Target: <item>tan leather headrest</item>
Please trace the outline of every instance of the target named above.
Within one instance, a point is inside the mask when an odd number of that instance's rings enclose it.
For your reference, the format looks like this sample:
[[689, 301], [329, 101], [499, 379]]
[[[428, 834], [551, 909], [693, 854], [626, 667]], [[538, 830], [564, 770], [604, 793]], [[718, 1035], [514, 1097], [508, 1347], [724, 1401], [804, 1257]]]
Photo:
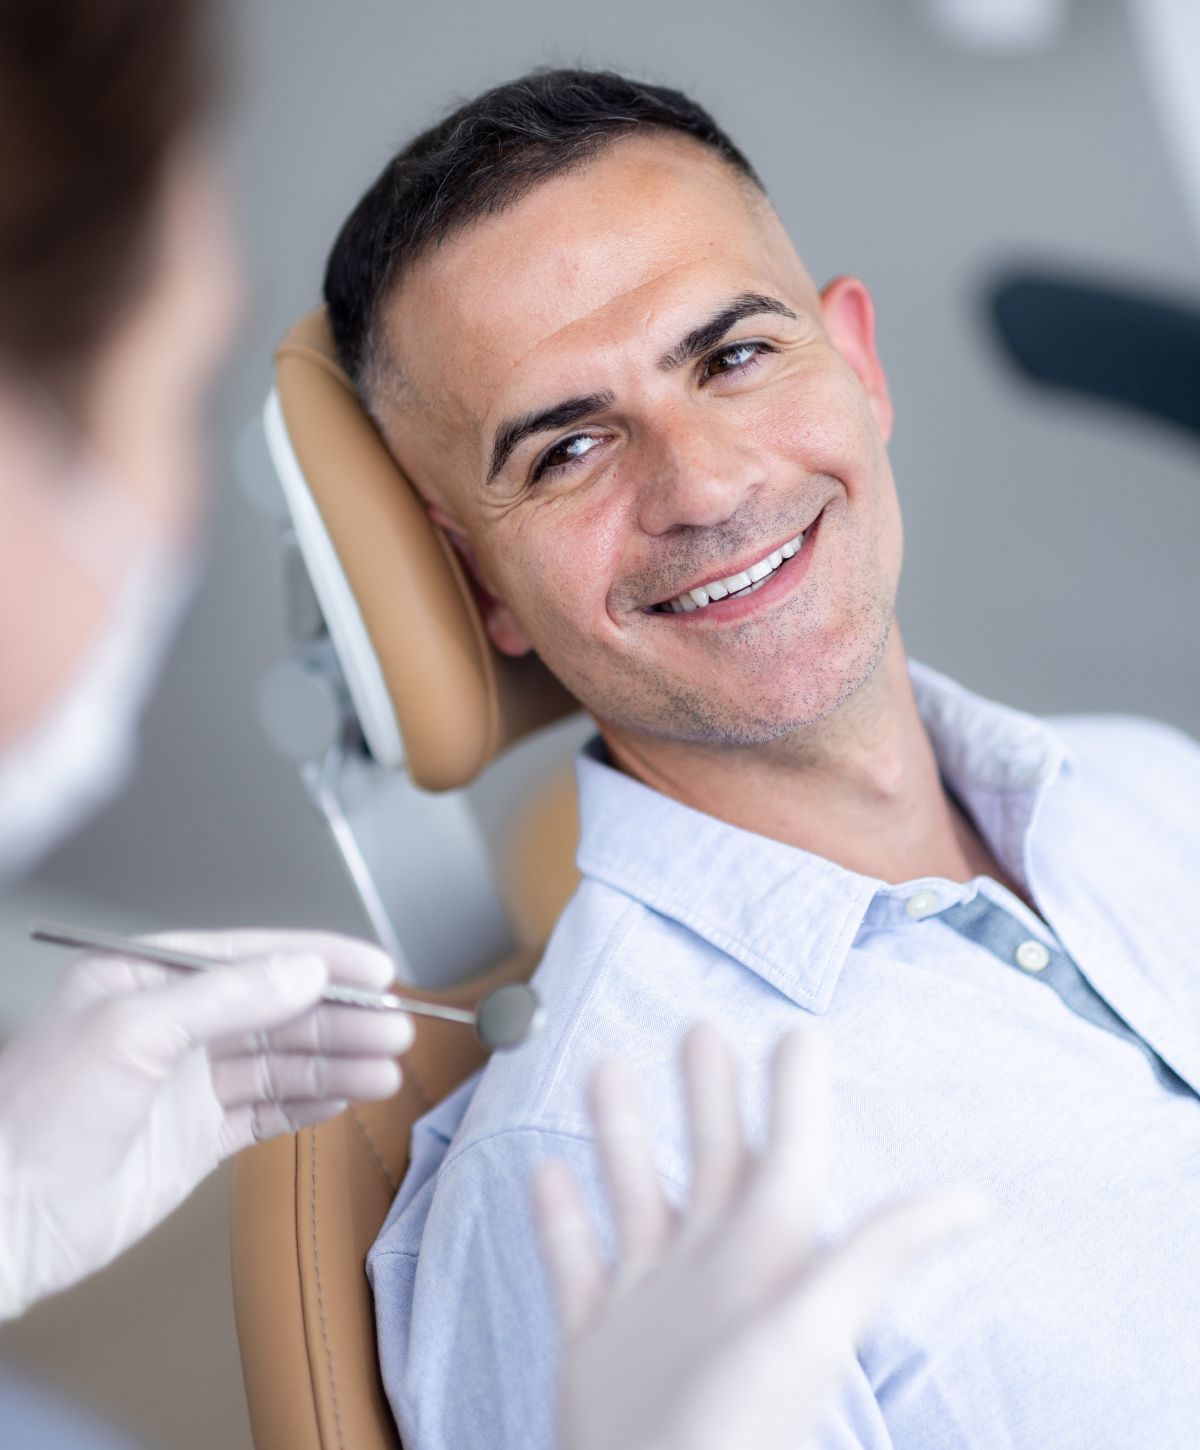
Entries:
[[291, 445], [354, 596], [381, 667], [404, 744], [407, 766], [414, 781], [424, 789], [441, 790], [466, 786], [501, 751], [535, 729], [579, 708], [534, 655], [515, 660], [498, 654], [488, 642], [472, 586], [448, 537], [430, 521], [423, 503], [396, 464], [337, 361], [326, 313], [322, 306], [293, 326], [276, 351], [277, 393]]

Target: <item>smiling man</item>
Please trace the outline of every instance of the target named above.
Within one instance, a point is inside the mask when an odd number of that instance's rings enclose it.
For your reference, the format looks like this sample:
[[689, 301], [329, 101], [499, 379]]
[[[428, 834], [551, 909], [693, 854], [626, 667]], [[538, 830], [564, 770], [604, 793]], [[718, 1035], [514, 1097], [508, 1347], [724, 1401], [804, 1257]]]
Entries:
[[697, 1015], [719, 1019], [750, 1069], [743, 1093], [752, 1131], [761, 1128], [770, 1047], [803, 1014], [819, 1020], [833, 1050], [835, 1158], [826, 1226], [835, 1233], [879, 1201], [961, 1181], [986, 1188], [995, 1205], [989, 1229], [911, 1275], [860, 1352], [820, 1443], [829, 1446], [1108, 1446], [1189, 1444], [1200, 1412], [1194, 1290], [1200, 1266], [1200, 907], [1200, 751], [1168, 727], [1116, 717], [1044, 722], [988, 702], [907, 659], [893, 612], [902, 552], [899, 505], [886, 447], [892, 415], [866, 287], [848, 276], [816, 289], [746, 160], [704, 111], [680, 94], [601, 73], [553, 72], [525, 78], [472, 101], [396, 156], [342, 228], [325, 288], [340, 353], [397, 458], [470, 565], [497, 650], [538, 653], [594, 716], [600, 733], [580, 759], [582, 881], [538, 969], [549, 1027], [418, 1126], [412, 1169], [371, 1257], [384, 1377], [409, 1450], [551, 1446], [555, 1329], [527, 1206], [534, 1164], [561, 1155], [599, 1196], [581, 1088], [597, 1058], [619, 1054], [635, 1063], [654, 1129], [654, 1173], [675, 1198], [686, 1189], [689, 1153], [671, 1084], [678, 1039]]

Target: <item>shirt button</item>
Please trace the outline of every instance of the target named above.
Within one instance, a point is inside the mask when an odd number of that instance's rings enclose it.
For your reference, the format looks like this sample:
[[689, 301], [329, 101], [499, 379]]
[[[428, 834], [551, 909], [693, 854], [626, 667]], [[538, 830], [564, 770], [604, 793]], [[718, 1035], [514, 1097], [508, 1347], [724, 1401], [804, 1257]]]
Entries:
[[912, 918], [917, 919], [925, 917], [934, 912], [938, 905], [937, 896], [932, 891], [924, 890], [915, 893], [906, 900], [906, 913]]
[[1015, 954], [1015, 959], [1018, 965], [1023, 969], [1030, 972], [1041, 972], [1050, 962], [1050, 951], [1040, 942], [1031, 938], [1021, 943], [1017, 948]]

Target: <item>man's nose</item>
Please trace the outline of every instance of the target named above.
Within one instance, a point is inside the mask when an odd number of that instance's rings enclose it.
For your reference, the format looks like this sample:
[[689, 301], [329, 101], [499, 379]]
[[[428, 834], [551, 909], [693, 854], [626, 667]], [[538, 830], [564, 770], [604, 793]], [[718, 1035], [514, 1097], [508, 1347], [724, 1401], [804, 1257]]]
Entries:
[[748, 493], [762, 481], [763, 457], [744, 435], [740, 435], [732, 420], [704, 416], [705, 409], [686, 408], [658, 417], [652, 437], [648, 438], [639, 503], [639, 523], [645, 532], [659, 536], [678, 526], [709, 527], [724, 523], [735, 514]]

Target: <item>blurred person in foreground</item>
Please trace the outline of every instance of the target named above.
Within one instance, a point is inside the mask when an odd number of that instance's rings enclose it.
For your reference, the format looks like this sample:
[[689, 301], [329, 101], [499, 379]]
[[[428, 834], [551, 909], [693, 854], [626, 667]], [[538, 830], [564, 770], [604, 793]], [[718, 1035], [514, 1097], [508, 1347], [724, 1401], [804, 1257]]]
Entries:
[[[140, 0], [79, 3], [6, 5], [0, 20], [0, 746], [0, 871], [18, 877], [120, 785], [132, 761], [136, 722], [193, 579], [204, 501], [201, 437], [207, 390], [236, 318], [237, 273], [224, 222], [221, 185], [203, 128], [212, 57], [200, 29], [207, 5]], [[395, 1058], [412, 1040], [407, 1018], [321, 1004], [322, 989], [332, 980], [381, 990], [392, 980], [392, 963], [378, 947], [321, 933], [243, 932], [174, 934], [166, 940], [231, 964], [198, 979], [110, 957], [81, 957], [65, 973], [48, 1006], [0, 1050], [0, 1320], [103, 1266], [170, 1212], [221, 1160], [249, 1143], [337, 1114], [350, 1099], [388, 1097], [401, 1081]]]
[[[237, 286], [218, 176], [201, 128], [209, 83], [200, 4], [131, 0], [91, 3], [7, 7], [0, 19], [0, 621], [0, 869], [17, 877], [119, 786], [132, 762], [137, 719], [191, 583], [203, 507], [201, 422], [206, 390], [230, 338]], [[0, 1320], [100, 1269], [167, 1215], [219, 1161], [250, 1143], [337, 1114], [348, 1100], [390, 1096], [400, 1085], [396, 1057], [412, 1039], [408, 1019], [319, 1003], [330, 979], [377, 989], [389, 984], [393, 965], [377, 947], [323, 933], [246, 932], [173, 934], [163, 940], [231, 963], [199, 979], [108, 957], [79, 959], [67, 972], [48, 1007], [0, 1051]], [[704, 1344], [687, 1338], [687, 1298], [674, 1281], [679, 1243], [644, 1244], [639, 1273], [605, 1289], [567, 1182], [551, 1173], [541, 1195], [546, 1243], [559, 1288], [573, 1308], [566, 1396], [580, 1408], [570, 1446], [699, 1445], [686, 1428], [696, 1373], [723, 1385], [709, 1429], [743, 1419], [737, 1348], [788, 1311], [811, 1370], [789, 1358], [770, 1377], [771, 1415], [794, 1425], [819, 1407], [829, 1376], [829, 1349], [850, 1342], [877, 1296], [912, 1256], [965, 1219], [961, 1204], [925, 1202], [886, 1211], [819, 1265], [804, 1232], [754, 1255], [764, 1270], [753, 1297], [728, 1277], [762, 1220], [744, 1205], [770, 1207], [792, 1174], [822, 1126], [815, 1097], [811, 1124], [782, 1104], [777, 1149], [757, 1170], [698, 1113], [698, 1151], [728, 1172], [727, 1193], [700, 1204], [730, 1253], [712, 1262], [704, 1308], [723, 1332]], [[65, 1421], [0, 1380], [0, 1439], [61, 1445]], [[622, 1196], [622, 1177], [643, 1159], [602, 1091], [596, 1121], [609, 1125], [615, 1200], [633, 1223], [643, 1206]], [[658, 1364], [636, 1416], [614, 1414], [630, 1353], [642, 1368]], [[727, 1323], [721, 1313], [724, 1286], [740, 1295]]]
[[[473, 99], [397, 153], [345, 223], [328, 261], [325, 295], [341, 357], [398, 461], [475, 576], [493, 645], [514, 656], [533, 649], [594, 716], [600, 733], [579, 756], [581, 885], [561, 917], [535, 978], [551, 1023], [518, 1061], [497, 1060], [415, 1128], [411, 1170], [370, 1256], [383, 1373], [402, 1432], [414, 1450], [546, 1450], [559, 1328], [519, 1211], [533, 1167], [547, 1155], [565, 1158], [594, 1213], [603, 1208], [585, 1085], [596, 1061], [619, 1050], [637, 1074], [652, 1151], [651, 1224], [688, 1195], [688, 1136], [673, 1087], [674, 1047], [699, 1014], [720, 1023], [742, 1063], [749, 1138], [765, 1133], [769, 1053], [782, 1033], [806, 1018], [829, 1042], [833, 1158], [819, 1228], [836, 1237], [873, 1203], [963, 1181], [989, 1193], [989, 1228], [922, 1262], [867, 1331], [816, 1440], [821, 1447], [1103, 1447], [1190, 1444], [1200, 1412], [1195, 1286], [1200, 1273], [1200, 975], [1195, 968], [1200, 858], [1200, 749], [1173, 728], [1128, 716], [1039, 719], [990, 701], [908, 658], [894, 612], [903, 546], [899, 500], [887, 450], [893, 415], [867, 286], [848, 275], [815, 286], [748, 160], [708, 113], [682, 93], [602, 72], [558, 71], [532, 74]], [[836, 117], [815, 137], [797, 119], [796, 150], [837, 144]]]

